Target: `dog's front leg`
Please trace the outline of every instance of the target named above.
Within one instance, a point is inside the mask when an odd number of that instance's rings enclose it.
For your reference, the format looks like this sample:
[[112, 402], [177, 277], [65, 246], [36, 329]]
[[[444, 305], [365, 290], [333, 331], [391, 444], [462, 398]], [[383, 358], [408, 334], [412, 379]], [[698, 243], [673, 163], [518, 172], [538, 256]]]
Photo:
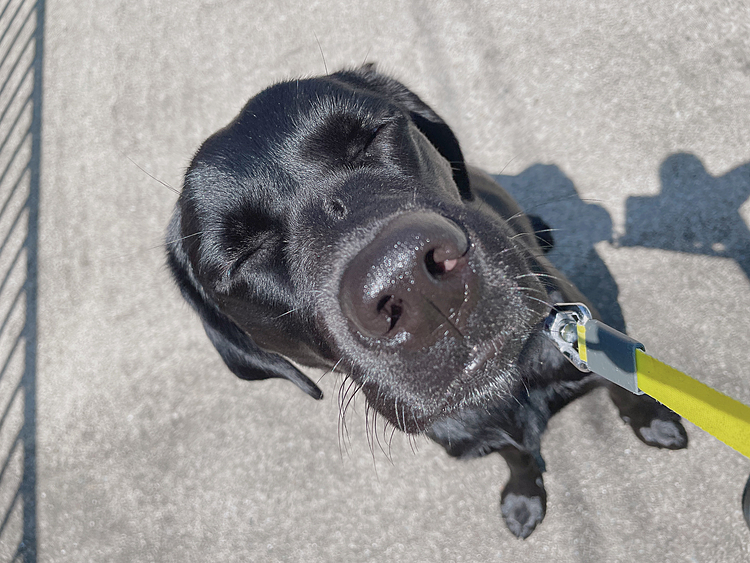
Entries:
[[527, 538], [544, 517], [546, 512], [546, 493], [543, 482], [542, 471], [533, 455], [514, 446], [508, 446], [499, 450], [510, 470], [510, 477], [502, 492], [500, 505], [502, 515], [510, 531], [519, 538]]
[[444, 447], [450, 455], [464, 459], [481, 457], [497, 451], [502, 455], [510, 469], [510, 476], [502, 492], [500, 506], [502, 515], [510, 531], [519, 538], [527, 538], [544, 517], [546, 510], [546, 493], [543, 482], [544, 463], [539, 450], [539, 440], [547, 421], [540, 408], [529, 408], [529, 396], [521, 395], [518, 401], [511, 403], [516, 406], [510, 410], [504, 400], [488, 407], [463, 410], [460, 417], [443, 419], [435, 423], [428, 432], [429, 436]]

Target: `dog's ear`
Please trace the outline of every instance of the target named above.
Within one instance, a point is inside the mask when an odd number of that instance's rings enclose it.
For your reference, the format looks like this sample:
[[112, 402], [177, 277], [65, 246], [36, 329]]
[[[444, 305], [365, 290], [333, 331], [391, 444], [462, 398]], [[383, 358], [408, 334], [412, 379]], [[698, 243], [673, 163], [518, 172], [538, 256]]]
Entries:
[[408, 110], [416, 126], [451, 165], [454, 179], [462, 199], [467, 200], [473, 199], [470, 187], [469, 177], [463, 155], [458, 140], [446, 122], [415, 94], [398, 81], [377, 72], [374, 63], [368, 63], [353, 71], [339, 73], [338, 76], [355, 84], [360, 80], [364, 82], [368, 88], [388, 97]]
[[228, 317], [222, 313], [205, 292], [194, 274], [192, 266], [183, 245], [184, 241], [180, 228], [181, 214], [178, 204], [170, 223], [167, 236], [167, 262], [173, 276], [184, 298], [198, 313], [209, 338], [230, 370], [241, 379], [254, 380], [274, 378], [283, 378], [292, 382], [307, 394], [316, 399], [321, 399], [324, 395], [316, 384], [280, 355], [263, 350], [255, 344], [248, 334], [242, 330]]

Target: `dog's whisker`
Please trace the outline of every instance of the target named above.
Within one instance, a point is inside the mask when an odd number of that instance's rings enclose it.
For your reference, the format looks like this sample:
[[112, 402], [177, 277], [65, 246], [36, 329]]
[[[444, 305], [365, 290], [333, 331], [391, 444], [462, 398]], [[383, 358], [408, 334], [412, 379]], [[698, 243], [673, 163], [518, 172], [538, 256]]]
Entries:
[[546, 291], [542, 289], [533, 287], [518, 286], [520, 287], [515, 288], [519, 291], [530, 291], [539, 293], [544, 294], [546, 295]]
[[[350, 385], [347, 390], [347, 394], [349, 397], [343, 409], [342, 418], [345, 418], [349, 407], [354, 405], [355, 400], [357, 392], [356, 383], [354, 380], [350, 379]], [[351, 391], [354, 386], [354, 392]]]
[[528, 214], [524, 210], [520, 210], [514, 214], [510, 216], [506, 219], [507, 222], [511, 222], [516, 219], [520, 218]]
[[148, 172], [138, 164], [134, 160], [128, 156], [125, 157], [142, 172], [148, 176], [148, 177], [157, 182], [171, 191], [176, 194], [180, 196], [180, 191], [171, 186], [165, 182], [157, 178]]
[[555, 306], [554, 304], [549, 302], [545, 300], [539, 299], [535, 297], [527, 295], [526, 298], [531, 300], [536, 301], [550, 308], [554, 308]]
[[371, 453], [374, 457], [374, 445], [371, 434], [372, 429], [371, 426], [371, 414], [372, 408], [369, 403], [370, 402], [365, 401], [365, 410], [364, 414], [365, 430], [365, 436]]
[[[339, 446], [342, 453], [348, 452], [351, 444], [351, 439], [346, 419], [346, 413], [356, 394], [356, 389], [352, 394], [352, 387], [357, 383], [352, 379], [346, 377], [339, 388], [339, 422], [338, 426], [339, 432]], [[349, 384], [346, 384], [348, 378]]]
[[345, 417], [345, 409], [348, 389], [347, 384], [350, 380], [348, 378], [344, 378], [339, 385], [338, 392], [339, 416], [339, 424], [342, 424], [342, 422]]
[[340, 426], [339, 433], [340, 437], [339, 444], [343, 448], [342, 452], [348, 455], [350, 453], [351, 443], [351, 437], [347, 421], [345, 415], [340, 417]]
[[399, 418], [398, 401], [398, 397], [397, 397], [395, 398], [394, 399], [394, 411], [396, 418], [396, 425], [401, 428], [403, 428], [403, 426]]
[[[192, 233], [176, 239], [172, 239], [165, 241], [165, 245], [170, 245], [179, 243], [196, 236], [201, 236], [211, 231], [200, 231], [198, 232]], [[163, 245], [159, 245], [159, 246], [154, 248], [163, 248]]]
[[385, 453], [377, 437], [377, 419], [378, 415], [376, 409], [372, 408], [366, 401], [365, 415], [366, 435], [369, 448], [370, 449], [371, 459], [376, 480], [379, 480], [378, 468], [375, 449], [375, 445], [377, 441], [379, 449]]
[[120, 260], [131, 257], [139, 255], [145, 252], [152, 252], [158, 250], [164, 250], [165, 244], [167, 245], [181, 242], [182, 241], [193, 236], [197, 236], [204, 233], [194, 233], [194, 234], [185, 236], [178, 239], [166, 241], [166, 243], [162, 243], [156, 244], [130, 252], [111, 256], [110, 259], [116, 260]]
[[541, 281], [542, 284], [550, 285], [549, 282], [556, 282], [560, 284], [566, 284], [567, 280], [559, 276], [548, 274], [541, 273], [537, 272], [533, 272], [528, 274], [524, 275], [517, 276], [512, 279], [515, 281], [520, 281], [520, 280], [528, 277], [532, 277]]
[[411, 434], [408, 434], [408, 441], [412, 454], [416, 454], [418, 451], [418, 449], [415, 435]]
[[327, 66], [325, 57], [322, 46], [319, 39], [315, 33], [316, 32], [312, 31], [319, 49], [323, 64], [325, 72], [326, 75], [330, 74], [329, 73]]
[[400, 429], [395, 426], [393, 426], [391, 432], [388, 442], [388, 459], [392, 460], [392, 445], [395, 434], [397, 430], [399, 430]]
[[530, 277], [539, 278], [546, 278], [551, 279], [555, 281], [563, 281], [559, 276], [538, 272], [529, 272], [531, 273], [522, 274], [515, 276], [513, 279], [517, 281], [518, 280]]
[[505, 170], [518, 156], [517, 154], [516, 156], [512, 157], [501, 170], [498, 175], [502, 175]]
[[[394, 463], [392, 455], [391, 446], [393, 435], [399, 428], [389, 420], [381, 415], [378, 415], [378, 420], [382, 421], [382, 430], [380, 434], [377, 434], [378, 443], [380, 448], [388, 462], [392, 464]], [[390, 428], [391, 432], [391, 437], [386, 436]], [[387, 444], [387, 448], [383, 445], [384, 443]], [[382, 433], [382, 443], [380, 435]]]
[[560, 229], [547, 228], [549, 229], [541, 229], [536, 231], [530, 232], [520, 232], [510, 237], [509, 240], [514, 240], [521, 237], [534, 237], [541, 240], [538, 234], [543, 233], [550, 232], [548, 233], [560, 232]]
[[295, 308], [290, 310], [289, 310], [277, 316], [276, 316], [274, 320], [278, 320], [279, 319], [295, 312], [298, 310], [299, 310], [299, 308]]
[[320, 383], [325, 376], [329, 374], [335, 373], [337, 368], [339, 365], [343, 360], [343, 358], [340, 358], [334, 365], [331, 369], [325, 372], [317, 379], [316, 383]]
[[[383, 445], [380, 439], [380, 436], [378, 432], [378, 421], [382, 420], [378, 413], [376, 409], [373, 408], [373, 419], [372, 426], [373, 430], [372, 435], [378, 447], [385, 457], [388, 459], [388, 454]], [[383, 423], [387, 425], [387, 420]]]

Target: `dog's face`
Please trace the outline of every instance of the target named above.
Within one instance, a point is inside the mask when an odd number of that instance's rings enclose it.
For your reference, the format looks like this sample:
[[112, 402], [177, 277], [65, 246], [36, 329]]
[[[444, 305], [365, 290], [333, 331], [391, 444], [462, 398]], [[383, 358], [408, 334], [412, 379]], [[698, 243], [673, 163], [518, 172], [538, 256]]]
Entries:
[[241, 378], [286, 377], [316, 397], [318, 388], [283, 358], [347, 373], [361, 388], [371, 406], [398, 428], [412, 432], [424, 430], [436, 419], [510, 389], [519, 376], [519, 359], [530, 336], [549, 309], [546, 289], [538, 277], [537, 248], [524, 217], [511, 219], [472, 195], [471, 181], [455, 138], [446, 124], [407, 88], [367, 67], [324, 77], [276, 84], [253, 98], [234, 121], [207, 140], [191, 162], [170, 228], [168, 247], [170, 265], [184, 295], [199, 312], [209, 335], [227, 364]]

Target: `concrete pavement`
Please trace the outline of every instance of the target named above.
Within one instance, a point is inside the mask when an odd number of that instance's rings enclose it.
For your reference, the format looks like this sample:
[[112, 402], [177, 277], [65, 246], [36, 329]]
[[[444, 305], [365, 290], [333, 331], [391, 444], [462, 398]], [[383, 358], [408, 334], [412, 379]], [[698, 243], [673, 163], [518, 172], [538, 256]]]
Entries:
[[750, 405], [750, 255], [750, 10], [746, 2], [600, 2], [414, 1], [311, 2], [110, 0], [9, 0], [0, 14], [0, 259], [0, 561], [77, 562], [374, 561], [736, 562], [750, 559], [750, 534], [740, 514], [740, 499], [750, 462], [688, 423], [690, 449], [671, 453], [644, 447], [620, 421], [604, 393], [594, 392], [554, 418], [544, 441], [549, 502], [546, 520], [527, 541], [514, 539], [499, 518], [499, 492], [508, 475], [500, 456], [460, 464], [427, 440], [385, 436], [369, 444], [361, 400], [340, 425], [337, 379], [323, 376], [324, 401], [314, 402], [283, 381], [243, 382], [230, 375], [168, 278], [160, 244], [176, 195], [148, 174], [178, 190], [191, 154], [205, 137], [230, 120], [249, 97], [273, 81], [374, 61], [419, 93], [457, 132], [468, 160], [499, 176], [518, 199], [557, 228], [554, 261], [601, 304], [612, 324], [625, 323], [653, 354]]

